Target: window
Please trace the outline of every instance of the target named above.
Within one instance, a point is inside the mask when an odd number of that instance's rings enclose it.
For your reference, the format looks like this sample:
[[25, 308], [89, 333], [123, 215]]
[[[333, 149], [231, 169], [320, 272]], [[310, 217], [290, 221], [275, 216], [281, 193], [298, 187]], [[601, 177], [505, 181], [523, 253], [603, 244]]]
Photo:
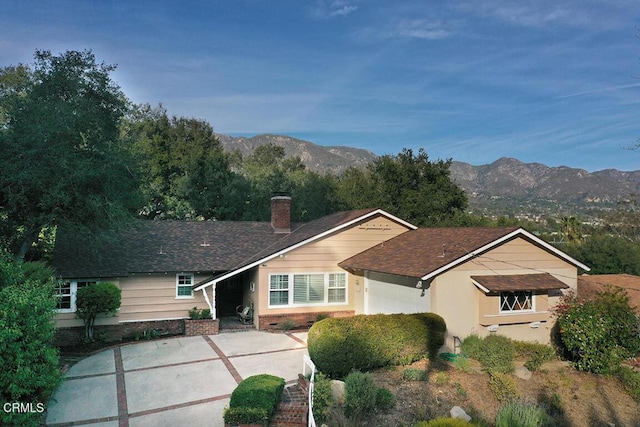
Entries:
[[341, 304], [346, 303], [346, 273], [293, 273], [291, 274], [276, 274], [270, 275], [269, 292], [269, 306], [285, 306], [289, 305], [294, 306], [332, 304]]
[[324, 303], [324, 274], [296, 274], [294, 277], [294, 292], [293, 296], [294, 304]]
[[194, 278], [193, 274], [186, 274], [182, 273], [176, 275], [176, 298], [193, 298], [193, 289], [192, 287], [194, 282]]
[[533, 311], [533, 296], [532, 291], [513, 291], [509, 292], [500, 292], [500, 312]]
[[97, 283], [97, 280], [70, 280], [59, 284], [56, 288], [57, 304], [57, 310], [60, 312], [75, 312], [77, 308], [76, 303], [76, 298], [77, 290], [89, 285]]
[[328, 303], [339, 303], [346, 302], [346, 274], [342, 273], [329, 273], [328, 299]]
[[64, 310], [71, 310], [72, 304], [71, 282], [60, 282], [56, 289], [57, 299], [57, 309], [61, 311]]
[[282, 305], [287, 305], [289, 298], [289, 293], [288, 289], [289, 277], [288, 275], [271, 275], [269, 288], [270, 290], [269, 295], [269, 305], [275, 306]]

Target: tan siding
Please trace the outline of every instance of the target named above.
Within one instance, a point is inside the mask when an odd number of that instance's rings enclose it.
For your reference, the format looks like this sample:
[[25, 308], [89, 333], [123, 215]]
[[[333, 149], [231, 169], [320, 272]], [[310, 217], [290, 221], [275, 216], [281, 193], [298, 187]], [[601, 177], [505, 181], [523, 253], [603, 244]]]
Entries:
[[[195, 307], [203, 309], [208, 307], [201, 292], [195, 292], [193, 298], [176, 298], [176, 281], [175, 274], [156, 274], [154, 275], [138, 275], [119, 279], [117, 283], [121, 289], [122, 295], [121, 307], [116, 316], [99, 317], [96, 321], [96, 325], [113, 324], [121, 322], [183, 318], [188, 318], [188, 311]], [[75, 313], [61, 313], [56, 316], [56, 327], [62, 327], [83, 326], [82, 320], [75, 318]], [[207, 277], [195, 275], [194, 279], [196, 283]]]
[[[354, 310], [358, 313], [363, 311], [364, 289], [363, 277], [347, 274], [347, 304], [268, 309], [269, 289], [269, 274], [284, 273], [346, 272], [336, 265], [345, 259], [407, 231], [406, 227], [387, 219], [381, 215], [377, 217], [298, 248], [288, 253], [284, 257], [271, 260], [260, 266], [256, 282], [259, 301], [257, 305], [258, 313], [267, 314], [282, 314], [286, 313], [334, 311], [339, 310]], [[359, 287], [355, 286], [358, 280]]]
[[[499, 297], [486, 295], [472, 284], [470, 276], [479, 275], [549, 273], [575, 290], [577, 285], [577, 271], [576, 267], [523, 239], [519, 238], [502, 245], [459, 266], [438, 276], [433, 282], [431, 288], [432, 310], [445, 318], [447, 322], [447, 345], [452, 348], [452, 336], [463, 338], [473, 333], [488, 335], [486, 325], [499, 324], [499, 333], [509, 334], [514, 338], [538, 341], [548, 343], [553, 318], [548, 310], [559, 301], [559, 296], [536, 295], [535, 312], [530, 314], [514, 315], [499, 315]], [[545, 322], [538, 328], [531, 328], [530, 323], [536, 321]]]

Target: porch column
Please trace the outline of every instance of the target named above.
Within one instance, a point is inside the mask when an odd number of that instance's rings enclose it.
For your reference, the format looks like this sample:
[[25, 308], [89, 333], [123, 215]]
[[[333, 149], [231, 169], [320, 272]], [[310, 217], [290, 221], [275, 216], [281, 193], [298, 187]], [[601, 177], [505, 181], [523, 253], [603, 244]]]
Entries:
[[212, 285], [212, 291], [213, 305], [212, 303], [208, 296], [207, 292], [206, 291], [206, 287], [202, 289], [203, 295], [210, 309], [212, 319], [216, 319], [215, 295], [216, 291], [216, 283], [215, 283], [213, 284]]

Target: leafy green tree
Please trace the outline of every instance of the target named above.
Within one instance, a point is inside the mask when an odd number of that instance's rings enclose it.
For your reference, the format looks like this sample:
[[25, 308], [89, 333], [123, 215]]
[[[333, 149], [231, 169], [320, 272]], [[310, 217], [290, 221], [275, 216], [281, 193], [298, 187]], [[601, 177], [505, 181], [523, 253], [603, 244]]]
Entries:
[[453, 218], [463, 213], [467, 205], [467, 200], [463, 191], [451, 180], [449, 168], [452, 161], [439, 160], [433, 163], [422, 148], [416, 156], [411, 149], [404, 148], [398, 155], [385, 155], [374, 160], [365, 171], [348, 170], [341, 180], [339, 193], [344, 203], [351, 208], [379, 207], [393, 214], [420, 226], [432, 226], [445, 224]]
[[565, 242], [580, 242], [582, 239], [581, 224], [577, 217], [573, 216], [563, 216], [560, 220], [561, 233], [564, 238]]
[[600, 233], [588, 237], [581, 243], [577, 243], [562, 245], [561, 249], [568, 254], [589, 266], [591, 274], [627, 274], [640, 275], [640, 243], [622, 237], [609, 235]]
[[592, 299], [584, 301], [578, 301], [575, 297], [570, 295], [564, 298], [556, 309], [561, 342], [571, 356], [577, 369], [595, 373], [610, 373], [615, 371], [623, 360], [637, 355], [640, 351], [640, 322], [634, 311], [630, 306], [627, 294], [621, 288], [609, 288]]
[[104, 229], [129, 217], [138, 207], [137, 181], [132, 172], [135, 168], [119, 138], [119, 124], [128, 107], [127, 99], [109, 76], [115, 66], [96, 63], [92, 51], [72, 51], [56, 56], [47, 51], [36, 51], [33, 67], [22, 66], [0, 69], [0, 99], [2, 125], [0, 131], [0, 214], [3, 220], [3, 236], [17, 259], [23, 259], [44, 228], [65, 225], [80, 226], [91, 230]]
[[107, 282], [100, 282], [81, 288], [77, 291], [77, 307], [76, 316], [84, 321], [85, 329], [85, 339], [89, 342], [94, 342], [94, 326], [96, 318], [100, 314], [114, 314], [121, 304], [121, 291], [115, 284]]
[[12, 412], [0, 411], [0, 424], [4, 426], [40, 426], [42, 414], [39, 410], [44, 408], [61, 379], [57, 349], [53, 345], [55, 329], [53, 320], [55, 312], [55, 283], [51, 273], [40, 265], [14, 263], [8, 253], [0, 251], [0, 363], [2, 367], [0, 371], [0, 408], [6, 403], [32, 403], [35, 412]]
[[123, 127], [123, 132], [131, 143], [141, 166], [142, 189], [147, 199], [147, 203], [143, 211], [144, 216], [151, 219], [235, 219], [237, 199], [227, 196], [227, 187], [233, 185], [236, 190], [245, 187], [240, 184], [237, 175], [231, 171], [230, 156], [225, 153], [210, 124], [202, 120], [174, 116], [170, 118], [162, 106], [153, 108], [148, 105], [140, 106]]
[[273, 144], [266, 144], [257, 147], [250, 155], [243, 159], [240, 165], [241, 174], [248, 181], [250, 188], [250, 193], [244, 204], [244, 209], [242, 219], [268, 221], [270, 213], [270, 199], [272, 192], [281, 191], [290, 193], [292, 198], [292, 209], [291, 216], [293, 221], [309, 221], [340, 210], [336, 193], [337, 179], [327, 174], [323, 175], [307, 170], [299, 157], [286, 157], [284, 147]]

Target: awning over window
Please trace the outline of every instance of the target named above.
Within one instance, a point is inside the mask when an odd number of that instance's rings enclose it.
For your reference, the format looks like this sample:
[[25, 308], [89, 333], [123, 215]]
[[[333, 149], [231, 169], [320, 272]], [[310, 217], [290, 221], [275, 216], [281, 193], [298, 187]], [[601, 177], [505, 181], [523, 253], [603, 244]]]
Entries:
[[544, 291], [569, 288], [570, 287], [547, 272], [539, 274], [505, 275], [497, 275], [475, 276], [471, 277], [473, 284], [486, 293], [492, 292], [515, 291]]

